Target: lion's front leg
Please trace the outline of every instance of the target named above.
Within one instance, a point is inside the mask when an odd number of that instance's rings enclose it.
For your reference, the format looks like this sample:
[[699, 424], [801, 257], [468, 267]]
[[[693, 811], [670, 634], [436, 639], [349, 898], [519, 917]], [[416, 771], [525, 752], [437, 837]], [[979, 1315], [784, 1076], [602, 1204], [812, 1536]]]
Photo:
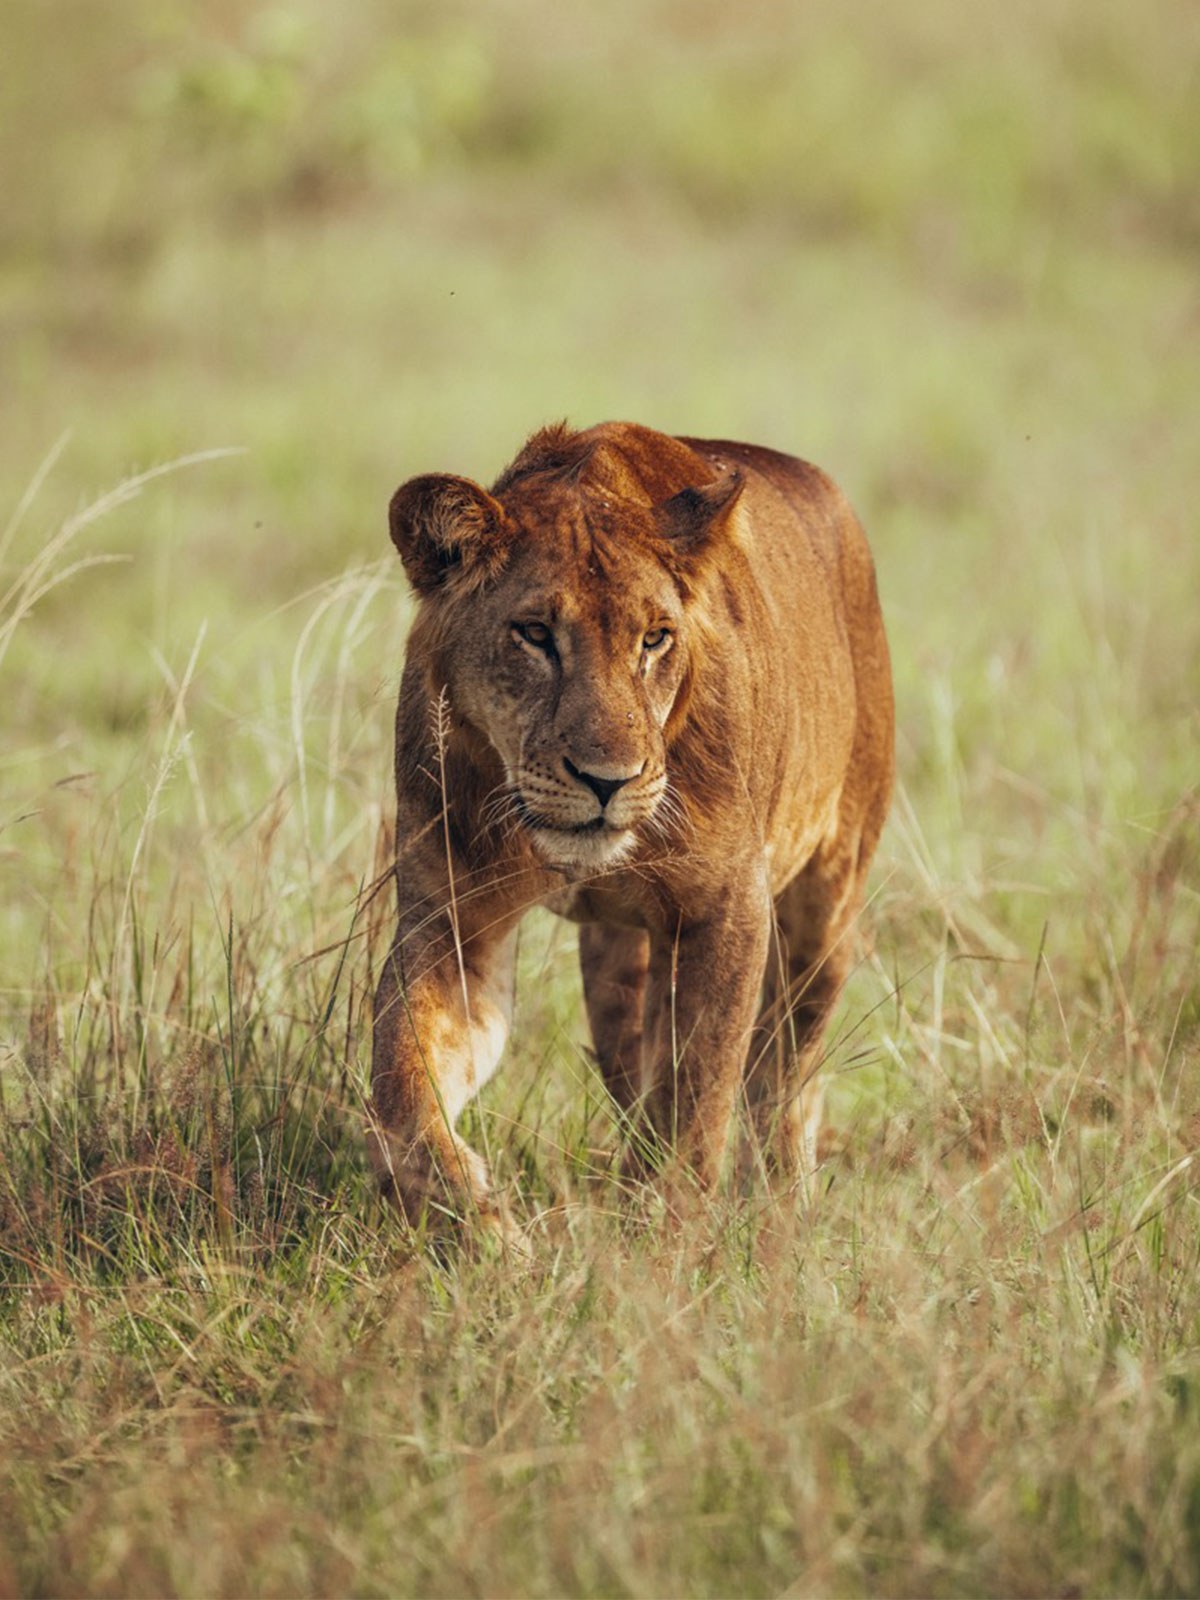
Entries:
[[747, 1043], [755, 1018], [769, 941], [770, 903], [764, 884], [756, 876], [709, 920], [681, 925], [674, 939], [657, 941], [652, 957], [649, 1001], [654, 1041], [651, 1114], [657, 1132], [706, 1188], [718, 1181], [738, 1093]]
[[515, 932], [485, 946], [479, 940], [459, 950], [445, 927], [431, 937], [426, 929], [409, 930], [402, 921], [377, 987], [374, 1006], [372, 1075], [373, 1113], [368, 1133], [368, 1150], [382, 1188], [412, 1222], [478, 1220], [507, 1232], [503, 1209], [496, 1198], [487, 1164], [454, 1130], [462, 1110], [495, 1072], [506, 1040], [511, 1016]]
[[585, 1003], [597, 1064], [609, 1092], [626, 1118], [634, 1119], [640, 1111], [643, 1098], [642, 1054], [650, 938], [643, 929], [585, 923], [580, 929], [579, 950]]

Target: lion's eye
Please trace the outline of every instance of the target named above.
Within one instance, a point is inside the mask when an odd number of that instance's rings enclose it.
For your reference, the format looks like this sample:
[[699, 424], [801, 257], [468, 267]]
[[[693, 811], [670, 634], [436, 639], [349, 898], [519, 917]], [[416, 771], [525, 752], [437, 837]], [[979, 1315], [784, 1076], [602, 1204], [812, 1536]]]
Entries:
[[660, 650], [666, 645], [671, 636], [668, 628], [660, 627], [647, 631], [643, 638], [642, 645], [644, 652], [654, 652]]
[[545, 624], [535, 621], [526, 623], [514, 622], [512, 628], [515, 635], [528, 644], [540, 650], [547, 651], [552, 647], [553, 637], [551, 629]]

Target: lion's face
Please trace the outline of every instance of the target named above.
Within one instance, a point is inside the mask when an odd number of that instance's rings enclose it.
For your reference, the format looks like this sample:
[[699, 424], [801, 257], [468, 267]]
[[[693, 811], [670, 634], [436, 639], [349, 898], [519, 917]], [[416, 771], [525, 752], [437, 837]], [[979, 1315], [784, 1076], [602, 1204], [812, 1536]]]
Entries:
[[509, 568], [466, 612], [459, 648], [449, 662], [452, 701], [488, 737], [504, 763], [509, 785], [493, 810], [527, 829], [539, 854], [553, 867], [593, 869], [613, 864], [629, 853], [662, 802], [667, 789], [664, 728], [678, 692], [687, 646], [684, 605], [672, 577], [651, 555], [617, 545], [599, 532], [586, 541], [547, 537], [545, 529], [519, 546]]
[[501, 502], [469, 481], [440, 475], [410, 480], [392, 500], [391, 529], [411, 580], [436, 619], [438, 669], [454, 711], [490, 743], [503, 765], [505, 780], [488, 799], [483, 821], [523, 829], [544, 862], [571, 875], [616, 865], [670, 812], [665, 734], [686, 675], [690, 648], [689, 581], [703, 564], [702, 546], [738, 496], [736, 474], [698, 490], [680, 491], [657, 507], [551, 474], [517, 482]]

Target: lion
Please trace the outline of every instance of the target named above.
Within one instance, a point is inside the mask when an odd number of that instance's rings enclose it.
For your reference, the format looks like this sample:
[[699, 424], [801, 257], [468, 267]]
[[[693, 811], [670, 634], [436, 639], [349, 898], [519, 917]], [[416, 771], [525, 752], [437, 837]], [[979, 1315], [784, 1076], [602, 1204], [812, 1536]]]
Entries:
[[804, 461], [751, 444], [668, 436], [637, 424], [608, 423], [577, 432], [560, 423], [535, 433], [489, 491], [462, 476], [421, 475], [400, 486], [389, 504], [390, 533], [418, 601], [399, 692], [395, 743], [397, 928], [374, 995], [370, 1155], [384, 1190], [411, 1221], [473, 1221], [507, 1232], [509, 1215], [484, 1160], [455, 1130], [462, 1110], [497, 1071], [511, 1019], [517, 925], [530, 906], [544, 905], [578, 923], [583, 989], [595, 1060], [627, 1133], [627, 1171], [690, 1173], [701, 1191], [717, 1183], [740, 1096], [769, 1170], [793, 1182], [812, 1170], [822, 1107], [817, 1068], [824, 1029], [849, 966], [867, 872], [889, 807], [895, 760], [891, 672], [872, 559], [860, 523], [831, 479]]

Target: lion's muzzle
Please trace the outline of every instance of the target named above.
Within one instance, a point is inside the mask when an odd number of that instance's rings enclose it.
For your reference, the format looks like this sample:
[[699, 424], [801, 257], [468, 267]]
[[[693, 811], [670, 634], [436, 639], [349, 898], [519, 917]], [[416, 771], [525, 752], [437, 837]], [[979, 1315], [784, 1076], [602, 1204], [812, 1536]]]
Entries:
[[648, 760], [622, 765], [593, 761], [586, 768], [565, 756], [554, 762], [529, 759], [515, 775], [519, 817], [532, 837], [536, 849], [547, 863], [563, 869], [601, 870], [629, 856], [636, 843], [636, 829], [653, 815], [666, 785], [662, 773], [648, 773]]

